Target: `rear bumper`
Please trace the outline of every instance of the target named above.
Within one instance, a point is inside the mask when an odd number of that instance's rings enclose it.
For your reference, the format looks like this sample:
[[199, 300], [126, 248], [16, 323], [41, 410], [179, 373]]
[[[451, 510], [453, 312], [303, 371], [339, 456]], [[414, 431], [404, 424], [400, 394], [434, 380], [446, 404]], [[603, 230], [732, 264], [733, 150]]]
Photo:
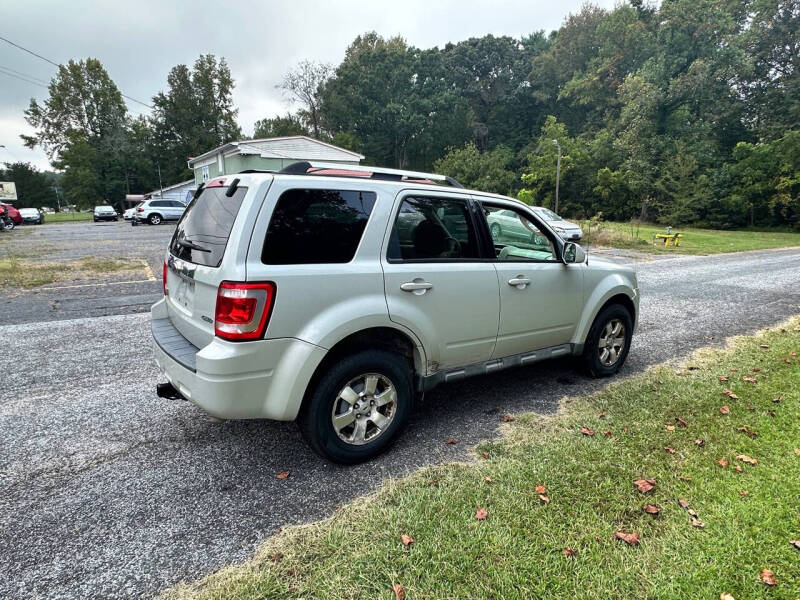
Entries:
[[155, 360], [169, 381], [181, 395], [215, 417], [226, 419], [243, 419], [264, 418], [287, 421], [295, 419], [300, 408], [307, 386], [316, 367], [325, 355], [325, 349], [293, 338], [285, 338], [247, 342], [228, 342], [215, 337], [209, 345], [201, 349], [192, 346], [169, 321], [164, 300], [153, 306], [152, 319]]

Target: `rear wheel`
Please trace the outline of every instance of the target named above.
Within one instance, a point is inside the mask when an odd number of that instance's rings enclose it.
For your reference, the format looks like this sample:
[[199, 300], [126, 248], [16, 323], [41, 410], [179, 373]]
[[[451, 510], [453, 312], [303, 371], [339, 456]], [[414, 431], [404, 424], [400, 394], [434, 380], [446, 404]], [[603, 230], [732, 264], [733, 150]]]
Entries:
[[320, 378], [305, 405], [298, 420], [301, 431], [314, 451], [326, 458], [338, 463], [353, 464], [369, 459], [388, 447], [405, 426], [410, 412], [413, 397], [411, 371], [403, 356], [381, 350], [370, 350], [351, 355], [332, 365]]
[[593, 377], [606, 377], [617, 373], [624, 363], [628, 354], [632, 337], [633, 323], [629, 311], [623, 306], [619, 304], [613, 304], [606, 307], [598, 314], [591, 328], [586, 340], [583, 357], [586, 369]]
[[150, 214], [147, 219], [150, 224], [153, 225], [157, 225], [161, 223], [162, 219], [160, 215], [156, 214]]

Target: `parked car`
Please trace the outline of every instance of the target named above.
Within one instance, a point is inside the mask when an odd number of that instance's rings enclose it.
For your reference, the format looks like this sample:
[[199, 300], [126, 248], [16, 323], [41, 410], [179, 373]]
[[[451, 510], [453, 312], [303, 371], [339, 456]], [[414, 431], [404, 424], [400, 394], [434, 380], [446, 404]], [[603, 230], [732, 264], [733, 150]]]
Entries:
[[33, 208], [21, 208], [19, 212], [22, 218], [22, 222], [25, 224], [42, 224], [44, 221], [44, 215], [39, 209]]
[[108, 221], [112, 220], [114, 221], [118, 221], [119, 215], [113, 207], [106, 205], [103, 205], [94, 207], [93, 216], [94, 223], [103, 220]]
[[554, 212], [544, 207], [533, 207], [533, 210], [543, 219], [548, 222], [551, 228], [557, 232], [562, 239], [573, 241], [578, 241], [582, 239], [582, 229], [578, 224], [567, 221]]
[[[562, 356], [580, 356], [588, 372], [597, 377], [614, 375], [626, 361], [638, 316], [639, 292], [634, 269], [594, 257], [588, 263], [582, 247], [562, 239], [534, 209], [510, 198], [464, 189], [445, 176], [357, 166], [349, 176], [307, 163], [296, 163], [278, 173], [250, 172], [211, 180], [188, 206], [172, 237], [163, 266], [163, 298], [151, 308], [155, 358], [167, 381], [157, 387], [159, 397], [184, 397], [217, 418], [295, 420], [314, 451], [341, 464], [363, 461], [386, 448], [405, 426], [413, 403], [436, 385]], [[514, 214], [520, 225], [517, 241], [493, 235], [490, 225], [503, 210]], [[450, 187], [423, 182], [450, 182]]]
[[147, 222], [152, 225], [157, 225], [164, 221], [176, 221], [180, 219], [187, 207], [184, 203], [176, 200], [151, 199], [143, 202], [137, 206], [133, 217], [140, 222]]
[[7, 217], [13, 222], [15, 226], [21, 225], [23, 223], [23, 219], [18, 209], [16, 209], [13, 205], [6, 203], [2, 203], [6, 209], [7, 213]]

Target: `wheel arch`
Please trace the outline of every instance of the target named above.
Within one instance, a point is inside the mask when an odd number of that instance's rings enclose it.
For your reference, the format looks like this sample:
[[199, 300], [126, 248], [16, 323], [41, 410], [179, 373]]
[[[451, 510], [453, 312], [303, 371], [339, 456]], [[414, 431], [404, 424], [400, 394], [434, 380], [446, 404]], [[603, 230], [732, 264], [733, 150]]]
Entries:
[[577, 354], [581, 352], [592, 325], [598, 314], [608, 306], [612, 304], [621, 304], [629, 313], [635, 329], [638, 313], [635, 293], [629, 286], [617, 284], [607, 287], [604, 291], [598, 288], [587, 301], [582, 315], [572, 341]]

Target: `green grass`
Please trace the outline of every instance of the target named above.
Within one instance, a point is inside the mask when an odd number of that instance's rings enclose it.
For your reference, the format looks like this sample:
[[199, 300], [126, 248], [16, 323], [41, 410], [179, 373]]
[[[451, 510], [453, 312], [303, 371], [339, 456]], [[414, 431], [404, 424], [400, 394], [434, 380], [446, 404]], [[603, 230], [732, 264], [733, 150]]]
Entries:
[[11, 287], [28, 288], [54, 283], [65, 270], [70, 270], [72, 267], [49, 263], [32, 263], [20, 260], [18, 256], [11, 256], [0, 259], [0, 287]]
[[93, 213], [78, 212], [70, 213], [63, 213], [46, 214], [44, 224], [63, 223], [74, 222], [91, 221], [93, 217]]
[[699, 254], [704, 255], [720, 253], [800, 246], [800, 233], [794, 233], [774, 231], [755, 231], [741, 230], [729, 231], [680, 227], [673, 227], [672, 232], [682, 234], [679, 247], [663, 247], [663, 240], [655, 247], [652, 242], [655, 233], [665, 233], [665, 228], [657, 225], [643, 224], [638, 227], [628, 223], [602, 222], [599, 227], [590, 229], [587, 239], [588, 243], [618, 248], [631, 248], [647, 252], [681, 254]]
[[[589, 398], [567, 399], [555, 416], [517, 415], [499, 442], [481, 444], [475, 451], [476, 462], [423, 469], [404, 479], [385, 483], [377, 493], [339, 509], [330, 519], [306, 526], [289, 528], [267, 541], [251, 562], [224, 570], [193, 586], [181, 585], [167, 593], [169, 597], [246, 599], [267, 598], [392, 598], [391, 585], [403, 585], [406, 599], [427, 598], [473, 599], [528, 598], [568, 599], [649, 598], [667, 599], [718, 598], [725, 591], [739, 600], [762, 598], [794, 600], [800, 596], [800, 551], [789, 544], [800, 537], [800, 371], [800, 369], [800, 318], [758, 336], [737, 339], [728, 350], [706, 349], [682, 366], [664, 366], [613, 384]], [[639, 533], [641, 544], [633, 548], [614, 538], [617, 530]], [[654, 477], [657, 487], [645, 496], [634, 488], [633, 480]], [[686, 499], [706, 527], [692, 528], [690, 515], [677, 502]], [[762, 568], [773, 570], [778, 585], [770, 589], [759, 580]], [[540, 501], [535, 485], [544, 484], [550, 503]], [[735, 459], [740, 453], [758, 459], [755, 467]], [[662, 507], [656, 517], [642, 511], [647, 503]], [[478, 506], [489, 511], [485, 522], [474, 519]], [[400, 543], [404, 532], [416, 540], [409, 548]], [[744, 425], [758, 434], [754, 439], [736, 429]], [[572, 558], [561, 553], [566, 546], [578, 551]], [[593, 429], [595, 436], [581, 435], [581, 426]], [[723, 395], [724, 388], [735, 392], [738, 401]], [[731, 461], [725, 469], [716, 462], [719, 458]], [[730, 414], [720, 414], [721, 405], [729, 405]], [[743, 381], [744, 376], [757, 378], [757, 384]], [[269, 510], [268, 503], [252, 510]]]
[[141, 261], [135, 261], [128, 259], [115, 259], [105, 258], [101, 259], [88, 257], [81, 260], [79, 264], [80, 269], [97, 273], [112, 273], [130, 270], [136, 270], [143, 267]]

